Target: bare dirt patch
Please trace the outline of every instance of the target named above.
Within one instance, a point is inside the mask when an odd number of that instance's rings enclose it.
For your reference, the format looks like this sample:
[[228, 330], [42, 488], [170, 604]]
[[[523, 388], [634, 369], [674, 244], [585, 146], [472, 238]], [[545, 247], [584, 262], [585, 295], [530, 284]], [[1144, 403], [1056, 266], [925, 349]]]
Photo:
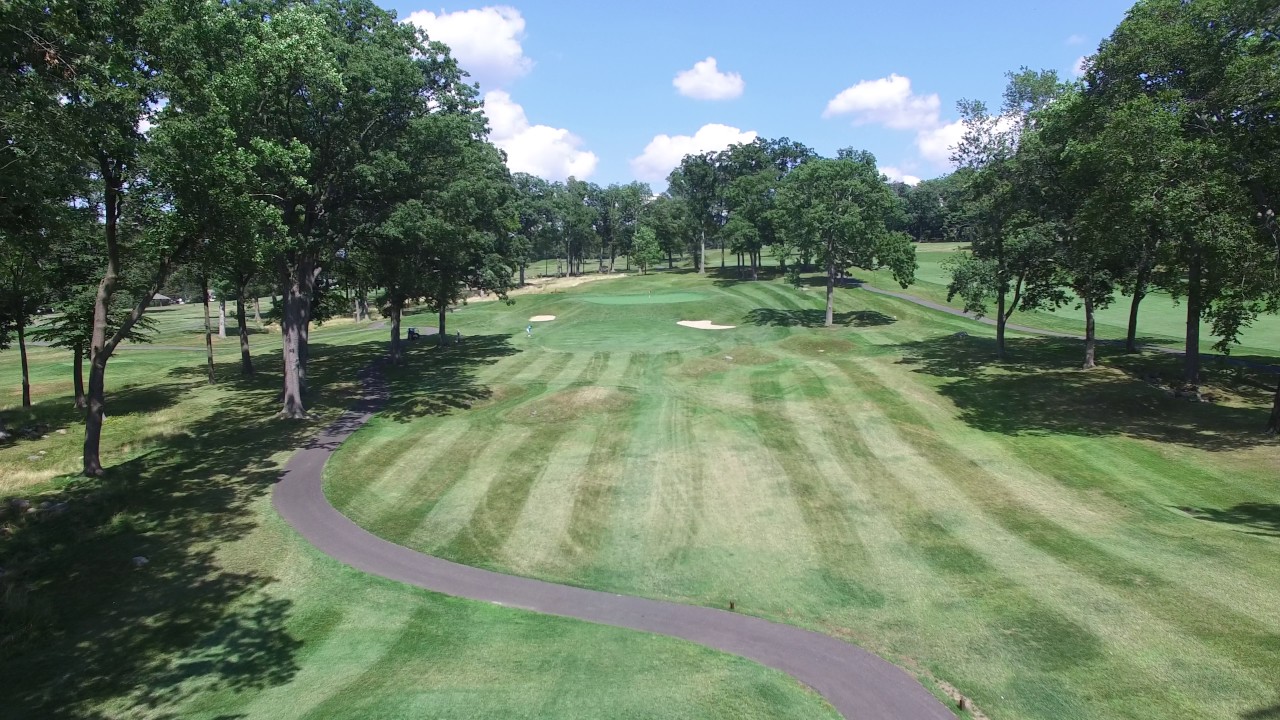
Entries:
[[736, 327], [732, 325], [719, 325], [707, 320], [698, 320], [694, 321], [686, 320], [681, 320], [676, 324], [686, 327], [703, 330], [717, 330], [732, 329]]
[[585, 416], [622, 410], [633, 401], [630, 394], [619, 389], [593, 386], [566, 389], [546, 394], [512, 409], [505, 414], [507, 420], [523, 424], [564, 422]]

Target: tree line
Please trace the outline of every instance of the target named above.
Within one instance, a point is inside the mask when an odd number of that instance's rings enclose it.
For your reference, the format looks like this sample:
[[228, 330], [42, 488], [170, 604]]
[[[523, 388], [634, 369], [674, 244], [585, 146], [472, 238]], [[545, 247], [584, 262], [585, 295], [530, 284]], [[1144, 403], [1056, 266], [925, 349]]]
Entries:
[[[1013, 312], [1077, 304], [1084, 309], [1084, 368], [1095, 366], [1096, 312], [1125, 295], [1130, 305], [1126, 349], [1137, 352], [1140, 305], [1152, 291], [1162, 290], [1181, 303], [1187, 313], [1182, 380], [1192, 386], [1201, 380], [1200, 326], [1209, 321], [1219, 351], [1226, 353], [1258, 315], [1280, 311], [1280, 230], [1276, 217], [1280, 187], [1280, 7], [1263, 0], [1145, 0], [1136, 4], [1090, 59], [1080, 81], [1064, 82], [1052, 71], [1021, 70], [1011, 74], [998, 112], [977, 101], [960, 102], [966, 132], [955, 150], [951, 225], [972, 250], [952, 261], [949, 295], [962, 297], [967, 310], [995, 314], [998, 356], [1005, 357], [1005, 324]], [[1280, 431], [1280, 390], [1278, 386], [1268, 430]]]
[[[1280, 240], [1275, 219], [1280, 73], [1276, 42], [1280, 11], [1264, 0], [1143, 0], [1091, 57], [1081, 80], [1067, 83], [1051, 71], [1011, 73], [1001, 108], [961, 101], [965, 135], [954, 151], [955, 173], [910, 187], [887, 181], [868, 152], [845, 148], [829, 159], [788, 138], [761, 139], [683, 158], [660, 195], [641, 182], [603, 187], [571, 177], [561, 183], [507, 171], [503, 154], [491, 142], [476, 88], [444, 46], [367, 0], [84, 0], [75, 4], [16, 0], [4, 6], [0, 128], [0, 346], [19, 343], [25, 406], [31, 402], [24, 346], [37, 310], [58, 311], [30, 334], [73, 353], [76, 403], [85, 409], [84, 473], [98, 476], [107, 363], [120, 343], [146, 341], [152, 323], [145, 311], [159, 292], [180, 285], [203, 296], [208, 336], [210, 291], [235, 302], [243, 373], [253, 373], [246, 314], [262, 294], [278, 298], [269, 311], [283, 338], [282, 416], [304, 417], [311, 323], [346, 312], [367, 316], [370, 295], [390, 325], [389, 357], [401, 359], [401, 314], [417, 302], [436, 314], [442, 338], [449, 308], [474, 292], [504, 293], [525, 280], [530, 264], [555, 258], [559, 274], [654, 268], [688, 255], [703, 274], [717, 249], [722, 273], [731, 254], [740, 278], [758, 279], [767, 248], [784, 274], [816, 270], [825, 276], [827, 325], [833, 323], [834, 289], [848, 268], [888, 268], [904, 288], [914, 279], [914, 241], [960, 240], [970, 248], [950, 262], [950, 294], [997, 323], [996, 353], [1005, 357], [1005, 326], [1013, 312], [1078, 303], [1085, 309], [1085, 367], [1094, 365], [1096, 311], [1124, 295], [1130, 299], [1129, 350], [1136, 350], [1140, 302], [1155, 289], [1167, 292], [1187, 307], [1185, 380], [1199, 381], [1199, 321], [1209, 320], [1224, 352], [1256, 316], [1280, 309]], [[1271, 428], [1280, 424], [1280, 387]]]
[[[3, 275], [3, 338], [21, 343], [34, 313], [47, 306], [61, 312], [35, 331], [45, 340], [74, 352], [77, 400], [85, 409], [84, 473], [102, 474], [99, 452], [108, 362], [121, 343], [147, 338], [147, 308], [160, 291], [177, 281], [236, 298], [244, 372], [251, 372], [245, 307], [264, 287], [280, 297], [274, 311], [283, 336], [282, 416], [305, 416], [309, 331], [313, 322], [338, 312], [338, 296], [348, 287], [376, 289], [392, 325], [391, 356], [399, 356], [398, 313], [412, 299], [442, 311], [475, 288], [504, 293], [513, 281], [512, 240], [517, 192], [500, 151], [489, 142], [477, 91], [443, 45], [366, 0], [275, 1], [97, 0], [69, 3], [17, 0], [5, 5], [0, 31], [5, 69], [0, 87], [0, 120], [5, 142], [0, 157], [0, 271]], [[23, 351], [24, 404], [30, 404]], [[79, 365], [88, 359], [87, 389]]]

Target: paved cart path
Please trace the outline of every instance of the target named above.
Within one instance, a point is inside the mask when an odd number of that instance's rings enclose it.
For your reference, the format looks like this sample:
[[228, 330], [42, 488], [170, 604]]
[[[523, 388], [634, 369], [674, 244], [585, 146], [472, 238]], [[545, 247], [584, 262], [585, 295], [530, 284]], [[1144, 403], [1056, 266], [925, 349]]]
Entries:
[[711, 648], [738, 655], [789, 674], [825, 697], [845, 718], [864, 720], [953, 720], [954, 714], [904, 670], [854, 645], [826, 635], [733, 612], [577, 588], [483, 570], [430, 556], [379, 538], [355, 524], [330, 505], [322, 490], [322, 470], [332, 452], [384, 405], [387, 391], [375, 369], [364, 375], [364, 393], [355, 406], [310, 441], [289, 460], [273, 494], [273, 504], [283, 519], [323, 553], [358, 570], [448, 595], [685, 639]]

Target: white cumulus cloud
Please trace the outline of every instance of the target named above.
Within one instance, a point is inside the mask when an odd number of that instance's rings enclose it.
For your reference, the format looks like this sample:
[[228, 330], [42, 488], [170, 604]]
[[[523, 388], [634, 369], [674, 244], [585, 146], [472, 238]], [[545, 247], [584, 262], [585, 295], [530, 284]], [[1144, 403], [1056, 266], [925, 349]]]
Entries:
[[530, 123], [522, 106], [514, 102], [506, 91], [494, 90], [484, 96], [485, 113], [490, 123], [490, 140], [507, 153], [507, 165], [512, 172], [524, 172], [550, 180], [563, 180], [571, 175], [579, 179], [588, 178], [595, 170], [599, 159], [594, 153], [583, 149], [583, 140], [566, 129]]
[[1072, 70], [1073, 76], [1078, 78], [1083, 76], [1087, 70], [1088, 66], [1088, 56], [1080, 56], [1073, 65]]
[[673, 84], [683, 96], [700, 100], [724, 100], [736, 98], [743, 94], [745, 84], [741, 74], [734, 72], [720, 72], [715, 57], [710, 57], [698, 62], [690, 69], [679, 72], [673, 80]]
[[953, 149], [964, 136], [965, 128], [963, 122], [958, 120], [947, 124], [941, 124], [936, 127], [918, 131], [916, 139], [916, 147], [924, 159], [939, 166], [946, 166], [950, 164], [950, 158]]
[[828, 118], [840, 115], [852, 115], [856, 124], [881, 124], [894, 129], [922, 129], [937, 126], [941, 102], [937, 94], [919, 95], [912, 92], [910, 78], [891, 73], [888, 77], [867, 81], [862, 81], [842, 91], [829, 101], [822, 117]]
[[533, 61], [523, 54], [522, 40], [525, 32], [525, 20], [517, 9], [507, 6], [493, 6], [475, 9], [438, 14], [423, 10], [411, 13], [405, 20], [427, 31], [429, 39], [440, 41], [448, 45], [459, 64], [485, 90], [504, 87], [512, 81], [526, 74], [532, 69]]
[[664, 181], [672, 169], [677, 166], [685, 155], [722, 150], [733, 144], [751, 143], [757, 136], [756, 131], [744, 131], [734, 127], [715, 123], [704, 125], [693, 136], [659, 134], [653, 138], [640, 155], [632, 159], [630, 164], [634, 175], [640, 180], [657, 183]]
[[919, 177], [905, 173], [897, 167], [891, 166], [883, 166], [879, 168], [882, 173], [888, 177], [890, 181], [901, 182], [907, 185], [912, 186], [918, 185], [921, 181]]

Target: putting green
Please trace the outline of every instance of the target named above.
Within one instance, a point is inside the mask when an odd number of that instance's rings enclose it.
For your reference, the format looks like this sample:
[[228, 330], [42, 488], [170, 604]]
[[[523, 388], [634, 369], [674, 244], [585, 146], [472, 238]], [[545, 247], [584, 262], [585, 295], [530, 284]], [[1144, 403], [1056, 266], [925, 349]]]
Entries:
[[607, 305], [634, 305], [682, 303], [693, 302], [706, 299], [706, 294], [694, 292], [666, 292], [668, 293], [617, 295], [583, 295], [578, 298], [589, 303]]
[[[1261, 437], [1269, 400], [1266, 388], [1219, 403], [1181, 402], [1140, 380], [1140, 369], [1177, 359], [1153, 355], [1132, 359], [1107, 346], [1097, 372], [1080, 372], [1078, 342], [1012, 337], [1010, 365], [992, 364], [992, 329], [897, 300], [844, 289], [837, 292], [837, 328], [822, 328], [824, 293], [767, 280], [719, 287], [691, 274], [614, 280], [619, 295], [533, 297], [514, 308], [493, 303], [459, 319], [464, 334], [501, 333], [538, 311], [568, 319], [467, 370], [475, 388], [442, 384], [431, 396], [442, 411], [416, 418], [378, 417], [342, 446], [326, 468], [326, 490], [335, 506], [369, 530], [405, 546], [485, 568], [603, 590], [726, 607], [844, 637], [955, 687], [991, 717], [1039, 720], [1190, 717], [1236, 720], [1275, 706], [1275, 669], [1280, 666], [1280, 538], [1276, 537], [1276, 446]], [[719, 334], [674, 327], [680, 317], [712, 318], [738, 327]], [[655, 304], [690, 294], [706, 304], [665, 307]], [[654, 302], [646, 307], [609, 308], [595, 302]], [[393, 394], [420, 391], [404, 382]]]

